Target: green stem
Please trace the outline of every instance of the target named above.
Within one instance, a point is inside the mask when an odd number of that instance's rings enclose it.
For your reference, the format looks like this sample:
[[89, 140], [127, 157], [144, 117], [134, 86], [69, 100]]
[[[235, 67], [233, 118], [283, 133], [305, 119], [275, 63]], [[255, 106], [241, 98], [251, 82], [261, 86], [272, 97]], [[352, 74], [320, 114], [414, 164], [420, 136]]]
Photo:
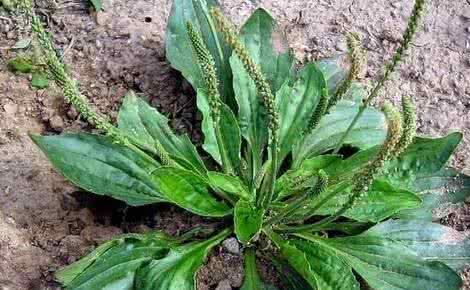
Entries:
[[291, 215], [297, 210], [304, 205], [306, 201], [314, 196], [318, 196], [322, 194], [328, 185], [328, 177], [326, 173], [321, 169], [318, 173], [318, 178], [315, 185], [304, 192], [304, 194], [297, 198], [293, 201], [285, 208], [280, 211], [279, 214], [269, 220], [264, 224], [269, 225], [278, 223], [290, 215]]
[[351, 195], [347, 202], [334, 214], [330, 216], [326, 217], [319, 221], [315, 223], [311, 224], [296, 226], [287, 226], [282, 228], [283, 232], [291, 233], [308, 232], [316, 231], [320, 231], [339, 218], [345, 212], [349, 209], [354, 202], [358, 195]]
[[418, 23], [422, 15], [425, 0], [416, 0], [415, 3], [412, 14], [408, 22], [408, 26], [407, 27], [400, 45], [393, 57], [391, 62], [387, 65], [383, 74], [371, 92], [368, 96], [363, 102], [358, 112], [346, 131], [343, 135], [335, 148], [333, 154], [337, 154], [354, 127], [363, 114], [366, 108], [371, 102], [378, 94], [380, 90], [384, 85], [396, 68], [400, 62], [403, 54], [409, 47], [417, 29]]
[[129, 136], [111, 124], [106, 118], [102, 116], [91, 107], [85, 97], [81, 94], [76, 81], [66, 73], [65, 64], [60, 60], [55, 51], [50, 37], [45, 30], [39, 18], [33, 13], [32, 2], [24, 1], [22, 8], [31, 20], [32, 31], [41, 47], [49, 69], [57, 85], [62, 89], [65, 99], [69, 101], [89, 123], [102, 130], [111, 138], [116, 142], [126, 146], [157, 166], [156, 161], [140, 149], [141, 148], [158, 156], [165, 165], [170, 165], [177, 166], [169, 157], [168, 154], [159, 143], [155, 144], [157, 148], [150, 148], [142, 144], [136, 139]]
[[265, 225], [269, 226], [278, 223], [301, 207], [303, 203], [307, 200], [308, 194], [303, 194], [303, 195], [297, 198], [279, 213], [276, 215], [272, 217], [265, 222]]
[[271, 167], [271, 159], [268, 159], [262, 166], [260, 170], [258, 171], [257, 172], [254, 179], [254, 184], [253, 188], [256, 190], [260, 187], [261, 183], [262, 182], [267, 171], [267, 169]]
[[219, 196], [221, 198], [228, 201], [231, 205], [235, 205], [236, 204], [236, 200], [231, 197], [223, 191], [217, 188], [211, 188], [214, 190], [215, 194]]
[[274, 194], [275, 190], [275, 186], [277, 174], [278, 164], [278, 154], [277, 137], [272, 143], [270, 150], [271, 150], [271, 168], [269, 186], [267, 190], [267, 193], [264, 197], [263, 195], [262, 208], [267, 209], [272, 201]]
[[214, 127], [216, 139], [218, 147], [221, 157], [223, 168], [225, 173], [230, 175], [234, 173], [234, 170], [230, 160], [225, 149], [225, 145], [222, 136], [219, 124], [221, 122], [214, 120]]

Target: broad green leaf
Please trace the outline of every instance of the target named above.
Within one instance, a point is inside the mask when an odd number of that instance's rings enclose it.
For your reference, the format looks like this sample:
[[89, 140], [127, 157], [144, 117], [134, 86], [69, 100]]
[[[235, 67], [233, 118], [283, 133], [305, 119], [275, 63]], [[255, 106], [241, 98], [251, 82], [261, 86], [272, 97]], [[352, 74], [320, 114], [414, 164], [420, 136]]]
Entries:
[[[356, 173], [360, 170], [371, 161], [375, 158], [381, 146], [376, 146], [365, 150], [362, 150], [345, 159], [338, 158], [329, 164], [323, 169], [329, 176], [330, 180], [339, 181], [345, 180], [352, 177]], [[307, 160], [303, 162], [307, 162], [309, 159]]]
[[[347, 54], [340, 54], [329, 58], [321, 59], [315, 63], [323, 74], [327, 83], [329, 91], [330, 96], [334, 95], [336, 91], [339, 86], [346, 78], [348, 74], [351, 67], [351, 63], [350, 58]], [[365, 86], [357, 81], [353, 81], [349, 89], [342, 98], [357, 102], [361, 102], [365, 98], [367, 94], [367, 90]]]
[[267, 80], [271, 86], [273, 92], [276, 92], [284, 83], [289, 76], [292, 70], [294, 60], [293, 55], [289, 49], [286, 39], [279, 29], [275, 20], [267, 11], [262, 8], [258, 8], [249, 18], [244, 24], [240, 31], [240, 37], [248, 51], [251, 57], [260, 67]]
[[286, 241], [276, 237], [274, 241], [280, 249], [280, 253], [289, 263], [309, 284], [313, 289], [330, 290], [351, 290], [360, 289], [358, 282], [353, 275], [351, 267], [346, 264], [343, 260], [339, 258], [335, 252], [330, 249], [320, 246], [316, 244], [301, 240], [294, 240]]
[[356, 235], [362, 233], [368, 229], [373, 225], [373, 223], [365, 222], [343, 221], [345, 222], [333, 222], [325, 225], [321, 227], [321, 231], [331, 231], [340, 232], [344, 233], [348, 235]]
[[90, 254], [77, 262], [59, 271], [56, 275], [57, 280], [70, 290], [109, 290], [113, 289], [126, 290], [161, 289], [195, 290], [194, 279], [195, 273], [202, 264], [209, 251], [231, 233], [229, 230], [225, 230], [217, 235], [205, 241], [182, 244], [176, 239], [157, 232], [142, 234], [130, 234], [118, 237], [102, 245]]
[[49, 82], [48, 78], [46, 74], [42, 72], [33, 72], [32, 76], [31, 85], [33, 87], [39, 89], [43, 89], [48, 87], [49, 86]]
[[318, 103], [319, 98], [323, 89], [326, 88], [326, 82], [320, 70], [313, 63], [306, 66], [299, 74], [297, 79], [292, 86], [286, 81], [276, 95], [276, 103], [279, 114], [280, 121], [279, 138], [280, 148], [279, 159], [283, 160], [286, 155], [292, 150], [292, 147], [308, 126], [312, 115]]
[[239, 290], [276, 290], [275, 286], [268, 285], [263, 282], [260, 277], [257, 270], [255, 251], [254, 248], [249, 248], [245, 250], [244, 261], [245, 268], [244, 269], [244, 275], [245, 275], [244, 279], [243, 284]]
[[162, 259], [155, 259], [138, 271], [136, 277], [135, 290], [152, 290], [156, 289], [175, 290], [196, 290], [195, 279], [196, 273], [203, 264], [210, 250], [230, 234], [230, 231], [226, 230], [213, 237], [205, 241], [186, 244], [176, 247], [171, 248], [170, 252]]
[[138, 269], [153, 260], [164, 258], [170, 250], [170, 247], [175, 246], [176, 242], [172, 239], [158, 232], [154, 232], [142, 235], [126, 235], [119, 237], [107, 242], [100, 246], [94, 251], [80, 260], [60, 270], [56, 274], [57, 280], [70, 290], [90, 290], [113, 289], [137, 289], [134, 287], [137, 268]]
[[[293, 149], [294, 168], [297, 168], [306, 159], [311, 158], [334, 148], [345, 132], [351, 123], [359, 108], [358, 104], [347, 100], [343, 100], [328, 114], [322, 118], [317, 128], [309, 134], [299, 143]], [[382, 113], [377, 110], [372, 108], [367, 108], [364, 113], [346, 139], [344, 143], [362, 149], [367, 149], [383, 143], [386, 136], [387, 126], [386, 122]]]
[[335, 93], [337, 88], [346, 77], [349, 70], [349, 58], [347, 54], [342, 54], [329, 58], [322, 59], [316, 62], [315, 63], [323, 74], [328, 85], [329, 90], [329, 94], [332, 95]]
[[250, 195], [248, 187], [237, 177], [211, 171], [208, 174], [209, 181], [211, 185], [224, 191], [230, 193], [237, 195], [237, 196], [245, 199], [249, 199]]
[[102, 1], [100, 0], [89, 0], [93, 6], [96, 12], [97, 11], [101, 11], [102, 9]]
[[276, 256], [272, 256], [271, 261], [276, 268], [280, 278], [281, 278], [282, 284], [285, 287], [280, 289], [299, 290], [311, 290], [313, 289], [303, 277], [290, 266], [286, 260], [280, 257]]
[[[254, 62], [259, 65], [271, 88], [274, 94], [290, 75], [293, 67], [293, 57], [292, 52], [288, 51], [285, 39], [279, 30], [276, 22], [265, 9], [259, 8], [253, 13], [240, 30], [240, 37]], [[233, 74], [233, 86], [238, 107], [238, 116], [241, 132], [243, 136], [247, 141], [250, 147], [253, 163], [254, 176], [261, 166], [264, 146], [267, 141], [267, 128], [266, 113], [261, 98], [258, 94], [255, 84], [246, 71], [237, 56], [233, 55], [230, 59], [230, 63]]]
[[11, 0], [4, 0], [0, 1], [0, 3], [6, 11], [12, 11], [16, 9], [16, 7], [17, 3], [15, 1]]
[[261, 168], [262, 164], [263, 149], [267, 142], [268, 135], [266, 111], [262, 104], [261, 98], [257, 95], [257, 90], [253, 81], [245, 70], [239, 58], [234, 55], [230, 58], [230, 62], [233, 73], [233, 84], [236, 100], [238, 104], [238, 122], [240, 126], [240, 130], [242, 135], [248, 143], [251, 150], [251, 154], [253, 161], [253, 171], [256, 172]]
[[313, 186], [318, 179], [314, 176], [317, 175], [319, 170], [331, 167], [331, 165], [335, 164], [342, 160], [338, 155], [321, 155], [304, 161], [299, 168], [295, 169], [289, 170], [280, 177], [276, 182], [276, 190], [278, 194], [277, 199], [280, 200], [298, 192], [306, 189]]
[[373, 235], [363, 234], [356, 236], [341, 238], [332, 238], [328, 239], [306, 234], [300, 236], [314, 243], [317, 247], [325, 248], [344, 261], [358, 273], [372, 289], [383, 290], [396, 290], [400, 289], [413, 290], [431, 289], [436, 290], [459, 290], [462, 284], [461, 278], [451, 269], [443, 263], [434, 261], [427, 261], [421, 258], [401, 243], [387, 238]]
[[444, 168], [446, 164], [463, 136], [459, 133], [453, 133], [445, 137], [436, 139], [420, 138], [416, 138], [415, 142], [397, 159], [387, 164], [383, 175], [394, 185], [416, 192], [423, 200], [423, 205], [418, 210], [406, 211], [401, 212], [398, 216], [401, 218], [430, 220], [443, 217], [453, 205], [464, 201], [470, 194], [470, 177], [459, 173], [453, 169], [449, 168]]
[[[221, 103], [220, 112], [220, 117], [219, 124], [223, 142], [223, 146], [234, 169], [238, 168], [240, 165], [241, 138], [240, 131], [237, 120], [232, 111], [227, 105]], [[205, 137], [203, 146], [204, 150], [210, 154], [219, 164], [222, 164], [221, 157], [218, 146], [213, 123], [210, 111], [209, 103], [206, 95], [203, 90], [198, 89], [197, 92], [198, 97], [197, 100], [197, 106], [203, 115], [202, 128]]]
[[152, 172], [152, 179], [163, 196], [169, 201], [189, 211], [202, 216], [219, 217], [230, 214], [231, 210], [225, 203], [217, 200], [209, 191], [207, 183], [201, 177], [190, 171], [172, 167], [161, 167]]
[[[359, 221], [366, 222], [379, 222], [405, 209], [411, 209], [418, 208], [421, 204], [421, 199], [411, 192], [406, 190], [396, 188], [392, 186], [386, 181], [381, 179], [376, 179], [367, 193], [358, 198], [353, 207], [346, 211], [343, 216]], [[321, 215], [329, 215], [337, 212], [348, 199], [350, 194], [349, 189], [338, 193], [317, 211], [316, 214]]]
[[132, 91], [126, 95], [119, 113], [118, 122], [119, 128], [129, 135], [135, 138], [150, 148], [154, 148], [157, 140], [174, 160], [184, 167], [195, 171], [204, 176], [207, 170], [195, 147], [186, 135], [180, 136], [176, 136], [168, 125], [168, 119], [154, 108], [147, 104], [143, 99], [136, 97]]
[[222, 39], [218, 34], [214, 23], [209, 13], [210, 7], [218, 5], [215, 0], [174, 0], [166, 32], [166, 56], [173, 68], [181, 72], [186, 79], [191, 83], [194, 89], [205, 88], [204, 78], [201, 74], [197, 58], [193, 51], [192, 45], [187, 33], [186, 24], [188, 21], [192, 23], [195, 30], [201, 33], [206, 45], [214, 59], [220, 83], [220, 92], [226, 103], [233, 108], [234, 102], [233, 98], [232, 77], [229, 62], [231, 51]]
[[91, 253], [70, 265], [67, 266], [59, 270], [55, 273], [55, 277], [57, 281], [66, 286], [71, 284], [73, 280], [83, 273], [86, 269], [102, 256], [107, 250], [118, 245], [123, 242], [118, 238], [111, 240], [106, 242], [99, 246], [94, 250]]
[[451, 228], [435, 223], [423, 221], [388, 220], [369, 229], [364, 235], [381, 236], [401, 242], [423, 259], [431, 261], [439, 261], [444, 263], [456, 271], [462, 271], [466, 264], [470, 264], [470, 238], [466, 235]]
[[445, 168], [437, 172], [428, 176], [423, 176], [416, 179], [413, 186], [417, 193], [424, 202], [420, 208], [413, 210], [405, 210], [396, 215], [401, 219], [406, 219], [410, 220], [417, 219], [430, 221], [437, 220], [446, 216], [461, 203], [466, 201], [470, 194], [470, 177], [459, 173], [455, 170], [451, 168]]
[[385, 175], [389, 177], [390, 181], [395, 183], [403, 187], [409, 188], [412, 190], [419, 189], [414, 186], [415, 181], [421, 177], [425, 177], [440, 171], [446, 164], [462, 138], [462, 133], [453, 133], [445, 137], [436, 139], [428, 138], [416, 138], [415, 142], [403, 153], [399, 157], [397, 160], [388, 164], [385, 169]]
[[256, 207], [251, 203], [242, 199], [240, 199], [235, 206], [234, 212], [234, 216], [235, 232], [239, 241], [245, 244], [249, 244], [252, 239], [259, 234], [262, 225], [264, 212], [262, 209]]
[[81, 133], [82, 134], [67, 134], [56, 136], [30, 136], [46, 155], [56, 169], [69, 180], [79, 187], [96, 194], [109, 196], [124, 201], [130, 205], [135, 206], [165, 201], [164, 197], [158, 190], [151, 177], [152, 172], [158, 168], [158, 163], [152, 162], [124, 146], [116, 144], [106, 137], [98, 135]]
[[10, 60], [9, 59], [7, 66], [9, 70], [16, 73], [16, 72], [25, 73], [29, 73], [32, 71], [33, 67], [33, 63], [31, 57], [27, 56], [19, 56], [15, 58]]

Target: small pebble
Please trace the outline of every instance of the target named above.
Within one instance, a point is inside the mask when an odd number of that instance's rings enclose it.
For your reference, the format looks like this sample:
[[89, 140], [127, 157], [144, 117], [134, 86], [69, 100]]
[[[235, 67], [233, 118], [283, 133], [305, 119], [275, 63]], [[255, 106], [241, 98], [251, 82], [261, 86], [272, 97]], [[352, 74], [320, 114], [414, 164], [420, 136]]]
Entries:
[[465, 19], [470, 19], [470, 7], [467, 7], [463, 9], [461, 16]]
[[232, 288], [230, 284], [229, 280], [225, 279], [220, 282], [219, 283], [217, 287], [216, 286], [216, 290], [232, 290]]
[[8, 31], [6, 35], [6, 38], [9, 39], [15, 39], [16, 37], [16, 35], [14, 31], [12, 30], [13, 31]]
[[57, 115], [56, 115], [49, 119], [49, 123], [52, 129], [53, 129], [60, 132], [64, 129], [64, 123], [61, 117]]
[[232, 237], [233, 238], [226, 239], [222, 244], [223, 246], [229, 253], [237, 255], [240, 254], [240, 247], [238, 242], [236, 238]]

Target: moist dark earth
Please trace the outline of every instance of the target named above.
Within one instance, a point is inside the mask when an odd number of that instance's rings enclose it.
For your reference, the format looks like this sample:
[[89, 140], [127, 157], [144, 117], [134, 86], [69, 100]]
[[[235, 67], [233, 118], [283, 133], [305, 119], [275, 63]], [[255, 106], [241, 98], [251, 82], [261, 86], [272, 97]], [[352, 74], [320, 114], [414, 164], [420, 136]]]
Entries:
[[[124, 232], [145, 232], [156, 228], [171, 234], [179, 234], [195, 226], [215, 222], [197, 217], [169, 205], [152, 206], [137, 210], [106, 198], [93, 196], [73, 186], [54, 171], [47, 160], [32, 143], [27, 134], [55, 134], [67, 131], [92, 130], [64, 100], [56, 89], [32, 90], [27, 75], [19, 76], [7, 71], [5, 63], [18, 53], [10, 48], [18, 41], [28, 37], [29, 33], [21, 18], [0, 9], [0, 289], [59, 289], [52, 276], [55, 270], [76, 260], [102, 241]], [[150, 103], [168, 116], [177, 131], [188, 133], [194, 142], [201, 143], [200, 123], [201, 117], [196, 109], [194, 93], [178, 72], [171, 69], [165, 58], [164, 33], [171, 5], [171, 0], [104, 1], [104, 12], [94, 13], [85, 2], [77, 0], [36, 0], [37, 10], [54, 35], [56, 44], [87, 97], [103, 113], [115, 118], [123, 96], [131, 89], [148, 98]], [[470, 2], [462, 0], [428, 1], [427, 15], [408, 56], [393, 80], [389, 82], [380, 99], [397, 102], [403, 94], [413, 96], [418, 108], [418, 130], [421, 135], [440, 136], [456, 130], [464, 132], [464, 139], [450, 164], [470, 175]], [[369, 55], [368, 68], [362, 82], [370, 82], [377, 74], [383, 61], [390, 56], [400, 40], [414, 1], [366, 0], [321, 0], [259, 1], [221, 0], [222, 9], [240, 25], [256, 7], [264, 7], [278, 19], [298, 59], [306, 62], [346, 51], [345, 32], [356, 31], [361, 35]], [[215, 249], [197, 276], [198, 289], [237, 289], [243, 281], [242, 260], [239, 245], [231, 238]], [[470, 232], [470, 202], [460, 207], [452, 208], [442, 222], [460, 231]], [[262, 273], [275, 284], [276, 278], [270, 266], [264, 265]], [[470, 268], [463, 275], [470, 290]]]

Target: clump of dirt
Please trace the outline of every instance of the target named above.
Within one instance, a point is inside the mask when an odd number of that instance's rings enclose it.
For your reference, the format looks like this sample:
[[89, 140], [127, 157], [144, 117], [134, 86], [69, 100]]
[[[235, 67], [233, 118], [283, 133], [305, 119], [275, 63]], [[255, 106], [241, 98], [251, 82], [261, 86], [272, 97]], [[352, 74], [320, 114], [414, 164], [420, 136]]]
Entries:
[[[28, 30], [20, 18], [0, 9], [0, 129], [0, 241], [0, 289], [59, 289], [51, 274], [58, 268], [76, 260], [102, 241], [122, 232], [143, 232], [159, 228], [171, 234], [178, 234], [198, 225], [218, 226], [217, 222], [196, 217], [172, 206], [162, 205], [135, 209], [118, 202], [79, 191], [54, 171], [47, 160], [32, 143], [27, 134], [57, 133], [67, 131], [92, 130], [62, 98], [56, 90], [32, 90], [28, 75], [18, 76], [6, 71], [5, 63], [18, 53], [10, 49], [18, 40], [28, 37]], [[104, 12], [91, 12], [85, 1], [41, 0], [36, 2], [39, 13], [54, 35], [57, 47], [80, 84], [84, 94], [99, 111], [115, 119], [123, 97], [130, 88], [148, 99], [150, 103], [168, 116], [177, 131], [187, 133], [197, 143], [201, 142], [200, 123], [201, 117], [196, 108], [193, 90], [181, 76], [170, 68], [164, 54], [164, 34], [171, 0], [104, 1]], [[429, 1], [423, 29], [418, 35], [400, 73], [388, 85], [381, 98], [398, 102], [403, 94], [413, 96], [418, 108], [419, 132], [426, 135], [441, 136], [453, 130], [463, 131], [464, 139], [451, 164], [470, 175], [470, 61], [468, 54], [470, 39], [470, 5], [462, 1]], [[378, 73], [385, 56], [389, 56], [397, 46], [412, 6], [412, 1], [362, 0], [350, 1], [336, 0], [326, 1], [222, 0], [221, 4], [225, 12], [238, 24], [242, 23], [256, 7], [261, 6], [270, 11], [281, 24], [297, 57], [302, 60], [311, 60], [346, 51], [344, 33], [351, 30], [360, 32], [369, 55], [369, 61], [365, 81], [371, 81]], [[221, 246], [212, 253], [198, 277], [199, 289], [229, 289], [239, 287], [243, 280], [242, 258]], [[444, 222], [460, 231], [469, 231], [469, 203], [445, 217]], [[274, 271], [262, 266], [264, 275], [276, 283]], [[463, 273], [468, 288], [470, 269]]]

